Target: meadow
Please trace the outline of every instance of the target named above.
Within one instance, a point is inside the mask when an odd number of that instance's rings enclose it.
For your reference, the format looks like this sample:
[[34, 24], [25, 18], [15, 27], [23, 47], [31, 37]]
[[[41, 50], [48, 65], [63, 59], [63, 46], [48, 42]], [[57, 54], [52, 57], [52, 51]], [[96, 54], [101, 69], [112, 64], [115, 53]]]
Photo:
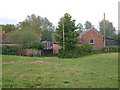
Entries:
[[29, 57], [6, 55], [1, 55], [2, 57], [2, 87], [5, 88], [117, 88], [118, 86], [118, 54], [116, 53], [108, 53], [106, 54], [98, 54], [86, 56], [78, 58], [67, 59], [55, 58], [34, 57]]

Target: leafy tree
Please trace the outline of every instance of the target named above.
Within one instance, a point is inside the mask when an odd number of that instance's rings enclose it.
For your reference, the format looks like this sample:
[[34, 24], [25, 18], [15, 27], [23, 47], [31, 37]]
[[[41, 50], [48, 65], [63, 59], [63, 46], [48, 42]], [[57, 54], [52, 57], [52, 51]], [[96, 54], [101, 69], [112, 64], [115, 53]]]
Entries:
[[79, 33], [81, 33], [83, 30], [83, 25], [80, 23], [77, 24], [78, 32]]
[[93, 27], [91, 22], [87, 21], [86, 21], [84, 25], [85, 25], [85, 29], [89, 29]]
[[38, 42], [34, 42], [36, 43], [32, 43], [34, 44], [29, 47], [37, 50], [45, 49], [43, 48], [45, 47], [43, 43]]
[[42, 40], [52, 40], [52, 34], [53, 32], [52, 31], [44, 30], [42, 32]]
[[105, 26], [104, 24], [104, 20], [103, 20], [99, 22], [100, 29], [99, 27], [100, 31], [100, 32], [103, 36], [104, 34], [104, 29], [105, 31], [105, 38], [115, 38], [116, 37], [115, 32], [116, 30], [111, 21], [110, 23], [108, 20], [105, 20]]
[[46, 18], [41, 18], [41, 22], [42, 36], [42, 40], [52, 40], [52, 34], [54, 31], [54, 27], [52, 23]]
[[[75, 25], [75, 20], [70, 19], [72, 18], [70, 14], [66, 13], [65, 12], [64, 17], [62, 17], [58, 23], [58, 29], [57, 27], [56, 32], [59, 34], [55, 36], [57, 41], [58, 41], [60, 46], [63, 48], [63, 42], [64, 44], [64, 50], [68, 50], [73, 49], [76, 47], [76, 44], [78, 40], [77, 37], [80, 35], [75, 31], [77, 28]], [[64, 43], [63, 40], [63, 26], [64, 28]]]
[[53, 31], [54, 33], [54, 27], [52, 23], [45, 17], [46, 18], [39, 17], [41, 16], [35, 16], [37, 15], [33, 14], [30, 16], [28, 15], [26, 19], [24, 20], [26, 21], [20, 22], [19, 23], [17, 26], [18, 29], [21, 30], [32, 30], [39, 34], [42, 33], [43, 34], [42, 37], [44, 40], [49, 40], [50, 39], [51, 41], [51, 36]]
[[7, 25], [2, 25], [2, 31], [6, 31], [4, 32], [8, 33], [15, 30], [15, 26], [12, 24], [5, 24]]
[[30, 29], [31, 31], [31, 28], [34, 32], [39, 33], [41, 33], [41, 27], [40, 29], [41, 22], [40, 17], [35, 15], [36, 14], [32, 14], [31, 16], [28, 15], [26, 19], [22, 22], [19, 22], [18, 26], [17, 24], [17, 29], [22, 30], [26, 30]]
[[41, 26], [40, 26], [42, 30], [42, 31], [47, 30], [53, 32], [54, 32], [54, 27], [52, 23], [45, 17], [46, 18], [41, 18]]
[[9, 34], [11, 35], [8, 36], [8, 40], [15, 41], [16, 43], [19, 47], [20, 49], [21, 47], [21, 50], [27, 49], [28, 48], [34, 43], [37, 41], [36, 33], [31, 30], [17, 30], [15, 31]]

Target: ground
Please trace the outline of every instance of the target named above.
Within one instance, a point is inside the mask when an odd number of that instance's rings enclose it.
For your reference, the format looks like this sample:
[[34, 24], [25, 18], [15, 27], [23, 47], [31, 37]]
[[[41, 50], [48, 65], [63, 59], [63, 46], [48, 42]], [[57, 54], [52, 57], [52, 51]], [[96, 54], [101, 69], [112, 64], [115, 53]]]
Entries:
[[2, 55], [3, 60], [2, 69], [2, 87], [5, 88], [117, 88], [118, 86], [118, 54], [116, 53], [110, 53], [108, 54], [99, 54], [87, 56], [82, 57], [74, 59], [69, 59], [49, 58], [32, 57], [12, 56]]

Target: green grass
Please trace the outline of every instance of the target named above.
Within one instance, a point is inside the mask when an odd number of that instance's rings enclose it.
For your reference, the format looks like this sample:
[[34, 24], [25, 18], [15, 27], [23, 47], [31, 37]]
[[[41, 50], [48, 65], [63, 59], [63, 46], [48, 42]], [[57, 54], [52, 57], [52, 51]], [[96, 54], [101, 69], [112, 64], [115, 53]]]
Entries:
[[[109, 54], [99, 54], [88, 56], [83, 57], [74, 59], [54, 59], [35, 57], [28, 57], [16, 56], [12, 56], [2, 55], [3, 60], [2, 71], [3, 76], [2, 77], [2, 87], [5, 88], [117, 88], [118, 86], [118, 54], [116, 53], [111, 53]], [[43, 61], [39, 63], [38, 62], [32, 63], [34, 61]]]

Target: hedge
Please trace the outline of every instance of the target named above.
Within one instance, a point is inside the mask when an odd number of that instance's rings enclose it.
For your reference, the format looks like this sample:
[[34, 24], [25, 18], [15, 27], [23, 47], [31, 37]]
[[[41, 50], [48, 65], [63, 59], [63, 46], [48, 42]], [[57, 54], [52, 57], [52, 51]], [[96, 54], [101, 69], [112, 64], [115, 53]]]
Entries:
[[2, 54], [5, 55], [19, 55], [19, 48], [17, 46], [13, 45], [2, 45], [2, 47], [0, 47], [0, 50], [2, 50]]
[[82, 45], [75, 47], [77, 48], [72, 49], [74, 48], [67, 50], [62, 50], [62, 48], [59, 52], [58, 56], [61, 58], [77, 58], [78, 57], [87, 55], [92, 54], [93, 50], [93, 49], [92, 45], [84, 43], [85, 44], [80, 44]]
[[109, 46], [105, 47], [95, 50], [93, 49], [92, 45], [84, 43], [85, 44], [82, 44], [79, 46], [73, 49], [65, 50], [60, 49], [62, 50], [60, 50], [58, 56], [61, 58], [76, 58], [82, 56], [95, 54], [104, 53], [115, 53], [113, 52], [117, 53], [115, 52], [120, 52], [120, 46]]

